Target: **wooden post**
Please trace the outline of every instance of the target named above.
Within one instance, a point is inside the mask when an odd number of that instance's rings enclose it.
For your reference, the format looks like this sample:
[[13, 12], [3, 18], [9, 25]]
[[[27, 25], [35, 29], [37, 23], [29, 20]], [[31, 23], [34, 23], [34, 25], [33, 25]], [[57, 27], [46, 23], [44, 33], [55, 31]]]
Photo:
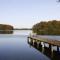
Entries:
[[41, 42], [39, 42], [39, 47], [41, 44]]
[[59, 46], [57, 46], [57, 52], [59, 52]]
[[37, 46], [39, 49], [39, 41], [37, 41]]
[[37, 47], [37, 41], [35, 40], [34, 42], [34, 46]]
[[50, 51], [52, 51], [52, 47], [50, 43], [49, 46]]
[[33, 39], [31, 39], [30, 42], [31, 45], [33, 45]]
[[27, 39], [27, 43], [29, 43], [29, 36]]
[[45, 48], [45, 43], [43, 43], [44, 45]]

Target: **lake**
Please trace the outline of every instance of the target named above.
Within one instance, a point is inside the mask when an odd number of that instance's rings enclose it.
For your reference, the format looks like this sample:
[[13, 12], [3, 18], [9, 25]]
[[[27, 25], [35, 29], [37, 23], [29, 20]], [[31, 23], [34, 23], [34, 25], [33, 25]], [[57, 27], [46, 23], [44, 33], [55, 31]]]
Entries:
[[29, 40], [27, 38], [28, 36], [31, 32], [31, 30], [14, 30], [14, 33], [12, 34], [0, 34], [0, 60], [51, 60], [50, 57], [47, 56], [34, 47], [29, 44], [28, 44], [27, 40]]

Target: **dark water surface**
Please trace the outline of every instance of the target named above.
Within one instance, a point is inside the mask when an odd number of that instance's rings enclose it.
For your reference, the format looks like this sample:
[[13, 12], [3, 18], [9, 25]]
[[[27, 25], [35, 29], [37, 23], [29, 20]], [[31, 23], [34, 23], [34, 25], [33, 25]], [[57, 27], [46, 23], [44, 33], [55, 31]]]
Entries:
[[29, 45], [27, 42], [27, 37], [30, 32], [31, 31], [14, 31], [14, 34], [0, 34], [0, 60], [50, 60], [48, 57], [37, 50]]

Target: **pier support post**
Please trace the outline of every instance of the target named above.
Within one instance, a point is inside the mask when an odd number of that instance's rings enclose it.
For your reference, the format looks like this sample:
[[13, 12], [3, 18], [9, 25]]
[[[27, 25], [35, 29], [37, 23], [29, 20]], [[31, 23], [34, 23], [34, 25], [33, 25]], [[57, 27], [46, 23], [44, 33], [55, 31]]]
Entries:
[[52, 51], [52, 47], [50, 43], [49, 46], [50, 51]]
[[31, 39], [30, 42], [31, 45], [33, 45], [33, 39]]
[[39, 42], [38, 47], [41, 48], [42, 48], [41, 42]]
[[34, 46], [37, 47], [37, 41], [35, 40], [34, 42]]
[[37, 41], [37, 48], [39, 48], [39, 41]]
[[42, 52], [42, 48], [41, 41], [38, 41], [37, 45], [37, 49]]
[[27, 43], [29, 43], [29, 36], [27, 39]]
[[57, 46], [57, 52], [59, 52], [59, 46]]

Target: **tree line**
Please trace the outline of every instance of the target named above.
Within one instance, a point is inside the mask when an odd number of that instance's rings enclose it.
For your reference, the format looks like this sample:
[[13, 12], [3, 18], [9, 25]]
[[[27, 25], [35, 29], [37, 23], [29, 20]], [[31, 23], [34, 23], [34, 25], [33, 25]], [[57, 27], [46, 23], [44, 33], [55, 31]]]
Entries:
[[35, 33], [39, 35], [60, 35], [60, 21], [53, 20], [51, 21], [46, 22], [44, 21], [45, 22], [40, 22], [34, 25], [33, 25], [32, 29], [33, 33]]
[[13, 26], [4, 24], [0, 24], [0, 34], [9, 34], [14, 32], [12, 30], [14, 29]]

